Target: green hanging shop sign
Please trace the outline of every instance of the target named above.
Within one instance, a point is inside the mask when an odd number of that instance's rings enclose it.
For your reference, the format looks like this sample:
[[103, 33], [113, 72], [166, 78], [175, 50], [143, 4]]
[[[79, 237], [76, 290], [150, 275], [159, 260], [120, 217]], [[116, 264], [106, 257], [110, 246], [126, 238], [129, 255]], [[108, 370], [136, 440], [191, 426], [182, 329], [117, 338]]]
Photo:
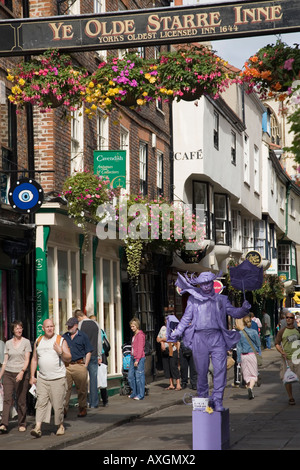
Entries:
[[126, 188], [126, 150], [98, 150], [94, 152], [94, 173], [105, 178], [106, 176], [109, 180], [112, 188]]
[[42, 326], [45, 319], [49, 318], [48, 291], [47, 259], [47, 244], [50, 233], [50, 227], [46, 226], [43, 228], [44, 232], [44, 244], [43, 248], [37, 247], [36, 250], [36, 336], [43, 334]]

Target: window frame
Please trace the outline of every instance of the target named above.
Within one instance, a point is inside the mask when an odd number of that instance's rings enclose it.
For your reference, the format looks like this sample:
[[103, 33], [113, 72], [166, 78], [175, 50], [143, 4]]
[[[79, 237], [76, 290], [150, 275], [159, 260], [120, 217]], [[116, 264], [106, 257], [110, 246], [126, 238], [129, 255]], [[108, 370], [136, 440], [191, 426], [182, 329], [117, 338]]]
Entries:
[[139, 147], [139, 185], [140, 193], [145, 197], [148, 193], [148, 144], [145, 142], [140, 142]]

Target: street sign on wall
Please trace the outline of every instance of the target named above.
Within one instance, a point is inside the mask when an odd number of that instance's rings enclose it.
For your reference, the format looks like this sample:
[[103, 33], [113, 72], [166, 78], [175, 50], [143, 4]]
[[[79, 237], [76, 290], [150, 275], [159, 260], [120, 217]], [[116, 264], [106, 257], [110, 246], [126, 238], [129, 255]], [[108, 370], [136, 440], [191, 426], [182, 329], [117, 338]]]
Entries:
[[126, 150], [98, 150], [94, 152], [94, 173], [100, 176], [108, 178], [110, 182], [111, 188], [126, 188]]
[[300, 31], [300, 0], [256, 0], [237, 3], [225, 3], [214, 5], [188, 6], [156, 8], [145, 10], [130, 10], [88, 15], [72, 16], [66, 15], [44, 18], [30, 18], [14, 20], [0, 20], [0, 56], [9, 55], [35, 54], [50, 48], [57, 48], [67, 51], [113, 49], [147, 46], [159, 44], [171, 44], [213, 40]]

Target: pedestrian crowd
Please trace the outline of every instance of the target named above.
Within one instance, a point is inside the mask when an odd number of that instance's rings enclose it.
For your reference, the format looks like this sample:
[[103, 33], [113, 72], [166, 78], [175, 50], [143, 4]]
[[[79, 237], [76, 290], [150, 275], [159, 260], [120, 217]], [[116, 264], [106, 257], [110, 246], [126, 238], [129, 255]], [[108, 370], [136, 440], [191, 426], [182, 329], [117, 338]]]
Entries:
[[[31, 431], [31, 435], [37, 438], [42, 437], [42, 423], [50, 423], [53, 411], [54, 424], [57, 426], [56, 435], [65, 435], [64, 419], [67, 415], [74, 382], [78, 400], [78, 418], [86, 417], [88, 407], [95, 408], [99, 406], [98, 381], [98, 373], [101, 366], [105, 364], [104, 368], [107, 372], [107, 352], [103, 347], [104, 337], [108, 341], [105, 331], [101, 329], [94, 316], [90, 319], [80, 310], [76, 310], [73, 316], [66, 321], [67, 332], [61, 335], [55, 333], [55, 326], [52, 319], [46, 319], [42, 326], [43, 334], [36, 339], [32, 348], [30, 341], [23, 337], [23, 325], [21, 321], [14, 321], [11, 326], [12, 339], [7, 340], [4, 346], [2, 358], [0, 357], [1, 368], [0, 373], [0, 389], [2, 396], [2, 417], [0, 429], [0, 433], [5, 434], [9, 432], [9, 420], [12, 406], [16, 406], [18, 417], [18, 428], [20, 432], [26, 431], [26, 419], [29, 391], [35, 398], [35, 426]], [[103, 407], [108, 405], [108, 393], [106, 387], [102, 387], [100, 391]]]
[[[17, 409], [18, 427], [20, 433], [26, 431], [26, 421], [28, 390], [35, 396], [35, 426], [31, 431], [31, 435], [37, 438], [42, 437], [42, 423], [50, 423], [53, 414], [54, 423], [57, 427], [56, 436], [65, 434], [64, 421], [67, 415], [74, 383], [78, 401], [78, 418], [86, 417], [88, 408], [96, 408], [100, 405], [99, 390], [103, 407], [108, 405], [107, 384], [103, 385], [99, 389], [99, 368], [107, 374], [108, 339], [105, 332], [100, 327], [95, 316], [89, 317], [79, 309], [66, 322], [67, 331], [62, 335], [56, 334], [53, 319], [46, 319], [42, 326], [43, 334], [37, 338], [32, 347], [30, 341], [23, 336], [23, 323], [17, 320], [11, 324], [11, 338], [4, 344], [0, 358], [0, 389], [3, 407], [0, 433], [7, 433], [9, 429], [9, 421], [12, 405]], [[234, 365], [234, 387], [244, 386], [247, 390], [249, 399], [254, 399], [254, 387], [260, 385], [259, 366], [261, 362], [262, 341], [266, 351], [271, 349], [271, 326], [270, 317], [267, 312], [263, 312], [262, 321], [250, 312], [245, 316], [235, 319], [233, 328], [238, 334], [237, 345], [227, 352], [228, 368]], [[168, 315], [174, 315], [174, 308], [168, 306], [164, 311], [164, 323], [158, 333], [156, 340], [159, 345], [161, 359], [165, 378], [169, 381], [165, 391], [179, 391], [188, 387], [188, 381], [192, 390], [197, 390], [199, 383], [199, 374], [195, 363], [194, 348], [188, 347], [181, 336], [176, 340], [168, 338], [167, 325]], [[274, 345], [282, 357], [280, 377], [284, 384], [288, 395], [288, 404], [295, 405], [291, 383], [300, 380], [300, 351], [294, 346], [300, 339], [300, 322], [292, 312], [281, 313]], [[146, 337], [141, 328], [140, 320], [134, 317], [130, 322], [132, 337], [130, 345], [130, 361], [128, 373], [128, 381], [130, 388], [129, 399], [144, 400], [146, 387], [145, 383]], [[210, 359], [206, 369], [207, 376], [215, 376], [215, 366]], [[293, 373], [293, 381], [286, 378], [289, 371]]]

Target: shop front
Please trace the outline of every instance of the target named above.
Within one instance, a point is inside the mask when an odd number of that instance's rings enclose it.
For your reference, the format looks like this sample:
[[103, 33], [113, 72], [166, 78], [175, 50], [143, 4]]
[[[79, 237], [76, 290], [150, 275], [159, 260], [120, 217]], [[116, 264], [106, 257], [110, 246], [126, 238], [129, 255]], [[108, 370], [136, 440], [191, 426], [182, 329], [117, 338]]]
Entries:
[[119, 244], [116, 240], [99, 240], [95, 235], [95, 226], [91, 225], [88, 243], [85, 243], [84, 237], [80, 230], [62, 209], [53, 205], [45, 206], [36, 214], [37, 224], [36, 259], [36, 288], [37, 292], [36, 315], [36, 335], [41, 334], [43, 321], [47, 318], [53, 319], [56, 333], [63, 334], [66, 330], [66, 322], [74, 313], [75, 309], [82, 309], [88, 316], [95, 315], [100, 327], [105, 330], [111, 346], [108, 368], [109, 379], [120, 378], [122, 371], [122, 343], [123, 339], [122, 326], [120, 275]]

